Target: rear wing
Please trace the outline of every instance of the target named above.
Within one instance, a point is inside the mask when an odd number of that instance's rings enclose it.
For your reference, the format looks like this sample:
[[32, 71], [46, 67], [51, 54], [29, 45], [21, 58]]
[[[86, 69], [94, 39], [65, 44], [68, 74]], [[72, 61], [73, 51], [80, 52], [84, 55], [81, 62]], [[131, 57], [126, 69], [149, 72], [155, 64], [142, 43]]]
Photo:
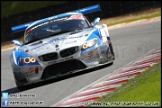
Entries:
[[[97, 11], [101, 11], [100, 5], [98, 5], [100, 4], [88, 7], [73, 11], [72, 12], [82, 13], [83, 14], [87, 14], [92, 13]], [[34, 22], [36, 22], [37, 21], [33, 21], [33, 22], [31, 22], [24, 24], [12, 27], [11, 28], [12, 32], [14, 33], [23, 31]], [[54, 18], [58, 16], [59, 15], [56, 15], [54, 16], [42, 19], [41, 20], [47, 21]], [[65, 14], [64, 12], [63, 14]], [[61, 13], [60, 15], [62, 15]], [[38, 21], [40, 20], [36, 20]]]

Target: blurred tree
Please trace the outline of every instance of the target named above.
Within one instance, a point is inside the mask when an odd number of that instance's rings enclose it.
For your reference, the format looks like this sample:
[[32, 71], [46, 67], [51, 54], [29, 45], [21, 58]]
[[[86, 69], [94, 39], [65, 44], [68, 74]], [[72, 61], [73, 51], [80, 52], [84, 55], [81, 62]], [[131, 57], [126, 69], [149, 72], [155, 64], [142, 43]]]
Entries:
[[1, 18], [6, 17], [8, 17], [12, 15], [21, 13], [29, 11], [37, 10], [38, 9], [43, 8], [54, 5], [62, 4], [67, 2], [69, 1], [1, 1]]

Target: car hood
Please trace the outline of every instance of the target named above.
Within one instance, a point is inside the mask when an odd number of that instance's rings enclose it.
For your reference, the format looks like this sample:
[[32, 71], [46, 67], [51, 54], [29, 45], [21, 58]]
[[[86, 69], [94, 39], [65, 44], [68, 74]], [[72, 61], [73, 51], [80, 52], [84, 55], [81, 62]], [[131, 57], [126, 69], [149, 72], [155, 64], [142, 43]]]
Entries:
[[51, 37], [44, 39], [28, 44], [21, 47], [20, 50], [21, 50], [30, 55], [30, 56], [37, 57], [40, 55], [42, 55], [53, 52], [57, 52], [64, 49], [71, 47], [77, 46], [81, 46], [84, 42], [86, 42], [87, 39], [90, 34], [95, 30], [97, 29], [95, 28], [88, 28], [83, 30], [77, 31], [69, 32], [53, 36], [54, 37]]

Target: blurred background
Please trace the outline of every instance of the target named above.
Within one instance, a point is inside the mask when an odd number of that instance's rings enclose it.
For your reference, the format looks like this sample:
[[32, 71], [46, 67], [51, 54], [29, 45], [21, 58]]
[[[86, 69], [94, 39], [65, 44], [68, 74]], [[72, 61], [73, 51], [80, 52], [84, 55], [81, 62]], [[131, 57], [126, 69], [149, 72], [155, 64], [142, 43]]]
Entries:
[[72, 11], [90, 6], [98, 4], [100, 4], [101, 10], [103, 11], [99, 12], [96, 12], [85, 16], [87, 16], [92, 22], [95, 17], [100, 17], [101, 19], [106, 18], [110, 18], [122, 15], [129, 14], [143, 10], [146, 10], [161, 7], [161, 1], [145, 1], [139, 0], [141, 1], [1, 1], [1, 47], [4, 42], [14, 39], [17, 39], [23, 36], [23, 32], [17, 33], [15, 33], [15, 34], [11, 32], [11, 27], [37, 20], [49, 17], [55, 15], [63, 13]]

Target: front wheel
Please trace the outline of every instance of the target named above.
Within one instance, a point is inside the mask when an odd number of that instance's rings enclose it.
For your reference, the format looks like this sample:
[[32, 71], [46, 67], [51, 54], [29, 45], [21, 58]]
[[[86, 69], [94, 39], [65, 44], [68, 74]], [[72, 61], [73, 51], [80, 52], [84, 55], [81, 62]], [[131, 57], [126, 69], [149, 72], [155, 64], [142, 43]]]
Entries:
[[19, 76], [19, 75], [14, 72], [14, 77], [16, 85], [19, 90], [23, 90], [27, 88], [28, 87], [24, 85], [27, 83], [26, 77], [25, 79], [23, 76], [23, 78]]
[[110, 47], [110, 51], [113, 57], [113, 60], [115, 60], [115, 55], [113, 49], [112, 43], [111, 42], [110, 37], [107, 37], [109, 46]]

